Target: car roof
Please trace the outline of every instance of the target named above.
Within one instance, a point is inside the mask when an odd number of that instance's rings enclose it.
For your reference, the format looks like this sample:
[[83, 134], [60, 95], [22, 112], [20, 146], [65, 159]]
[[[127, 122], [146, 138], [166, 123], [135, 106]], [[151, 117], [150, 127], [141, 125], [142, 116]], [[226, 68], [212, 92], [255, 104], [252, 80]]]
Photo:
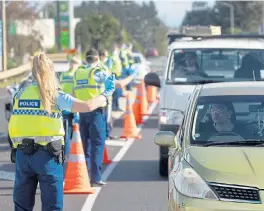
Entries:
[[263, 95], [264, 97], [264, 82], [262, 81], [244, 81], [239, 82], [229, 82], [211, 83], [200, 85], [200, 95], [198, 96], [217, 96], [236, 95]]
[[219, 38], [211, 38], [213, 39], [195, 40], [184, 40], [184, 39], [172, 42], [170, 46], [169, 47], [170, 50], [176, 49], [189, 48], [217, 48], [238, 49], [264, 49], [264, 43], [263, 39], [257, 38], [251, 39], [253, 38], [245, 38], [241, 39], [231, 38], [227, 38], [223, 39]]
[[132, 55], [135, 56], [143, 56], [143, 54], [141, 53], [133, 52]]

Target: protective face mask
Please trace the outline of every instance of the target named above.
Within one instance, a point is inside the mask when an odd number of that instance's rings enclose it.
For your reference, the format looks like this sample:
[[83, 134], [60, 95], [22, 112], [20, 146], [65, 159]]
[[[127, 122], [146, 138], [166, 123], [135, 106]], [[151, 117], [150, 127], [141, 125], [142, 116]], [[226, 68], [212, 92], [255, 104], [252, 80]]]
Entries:
[[114, 56], [118, 56], [119, 54], [119, 52], [118, 51], [114, 51], [113, 54]]

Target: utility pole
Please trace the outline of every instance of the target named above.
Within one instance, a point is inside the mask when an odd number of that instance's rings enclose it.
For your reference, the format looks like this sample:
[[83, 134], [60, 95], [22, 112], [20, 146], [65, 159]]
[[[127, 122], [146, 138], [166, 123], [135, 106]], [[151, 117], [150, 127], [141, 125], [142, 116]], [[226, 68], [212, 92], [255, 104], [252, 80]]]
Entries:
[[75, 34], [74, 19], [74, 10], [73, 1], [71, 0], [69, 0], [68, 6], [69, 20], [69, 30], [70, 42], [69, 40], [70, 44], [69, 42], [70, 46], [69, 44], [70, 49], [76, 48], [75, 47]]
[[231, 34], [234, 34], [234, 26], [235, 28], [234, 24], [235, 26], [234, 19], [234, 8], [233, 4], [225, 2], [218, 1], [218, 3], [223, 5], [224, 6], [228, 7], [230, 11], [230, 24]]
[[261, 33], [263, 36], [264, 32], [264, 0], [262, 3], [262, 20], [261, 24], [262, 22], [261, 27]]
[[7, 67], [6, 56], [7, 58], [6, 51], [6, 15], [5, 0], [2, 0], [2, 71], [6, 71]]
[[57, 10], [56, 14], [57, 12], [56, 17], [57, 17], [56, 20], [57, 20], [56, 22], [56, 26], [57, 30], [55, 31], [57, 31], [56, 36], [56, 40], [59, 52], [61, 52], [61, 48], [60, 37], [61, 32], [60, 21], [61, 23], [60, 18], [60, 1], [58, 0], [56, 1], [57, 5], [56, 3], [56, 10]]

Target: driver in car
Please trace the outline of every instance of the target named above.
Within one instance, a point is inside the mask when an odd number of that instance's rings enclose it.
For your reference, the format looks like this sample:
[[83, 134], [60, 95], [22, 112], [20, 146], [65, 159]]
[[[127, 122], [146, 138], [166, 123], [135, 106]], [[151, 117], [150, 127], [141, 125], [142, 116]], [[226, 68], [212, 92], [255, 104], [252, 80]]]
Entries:
[[199, 80], [201, 76], [202, 77], [207, 77], [208, 75], [201, 70], [199, 66], [197, 61], [197, 57], [195, 52], [188, 52], [184, 53], [176, 53], [174, 56], [174, 68], [172, 71], [172, 75], [171, 77], [172, 79], [177, 78], [182, 78], [180, 77], [187, 78], [195, 79], [197, 76]]
[[207, 77], [208, 75], [204, 72], [203, 72], [199, 66], [197, 61], [197, 57], [195, 52], [187, 52], [185, 55], [185, 61], [186, 69], [188, 73], [188, 75], [195, 75], [203, 77]]
[[234, 108], [232, 104], [232, 103], [225, 102], [223, 103], [211, 104], [209, 112], [213, 124], [207, 123], [201, 123], [199, 129], [200, 127], [200, 132], [204, 132], [205, 137], [202, 137], [206, 139], [207, 141], [210, 137], [220, 134], [218, 135], [224, 134], [228, 135], [228, 134], [232, 136], [232, 134], [235, 135], [243, 137], [245, 134], [244, 135], [245, 128], [241, 125], [236, 122], [236, 117]]

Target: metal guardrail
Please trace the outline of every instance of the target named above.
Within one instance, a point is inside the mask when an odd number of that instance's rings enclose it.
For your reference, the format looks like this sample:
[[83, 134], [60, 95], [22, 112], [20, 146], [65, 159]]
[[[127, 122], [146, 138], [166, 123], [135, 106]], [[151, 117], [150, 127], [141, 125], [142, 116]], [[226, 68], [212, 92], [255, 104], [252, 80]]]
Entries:
[[[31, 62], [33, 57], [31, 57], [31, 60], [27, 63], [18, 67], [4, 71], [5, 72], [0, 72], [0, 81], [8, 79], [24, 74], [30, 70], [32, 66]], [[62, 53], [60, 54], [47, 54], [48, 57], [54, 62], [58, 61], [62, 61], [67, 60], [67, 55], [66, 53]]]

